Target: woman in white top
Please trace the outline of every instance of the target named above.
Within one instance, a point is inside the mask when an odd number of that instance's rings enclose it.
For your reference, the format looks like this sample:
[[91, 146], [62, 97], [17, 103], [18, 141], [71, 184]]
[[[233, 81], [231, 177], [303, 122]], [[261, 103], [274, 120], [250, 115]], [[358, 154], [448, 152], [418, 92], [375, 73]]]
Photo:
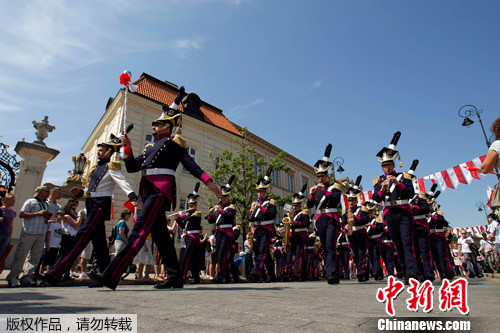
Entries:
[[496, 167], [498, 173], [500, 169], [500, 158], [499, 160], [500, 152], [500, 117], [493, 122], [491, 128], [491, 132], [495, 137], [495, 141], [491, 145], [486, 156], [486, 158], [482, 164], [481, 169], [482, 173], [486, 174], [491, 172]]

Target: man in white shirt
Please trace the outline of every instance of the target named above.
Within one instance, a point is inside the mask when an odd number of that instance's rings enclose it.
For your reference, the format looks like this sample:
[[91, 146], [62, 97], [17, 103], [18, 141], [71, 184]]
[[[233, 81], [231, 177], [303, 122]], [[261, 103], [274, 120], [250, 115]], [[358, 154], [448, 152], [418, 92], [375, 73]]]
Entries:
[[470, 245], [474, 243], [474, 242], [471, 237], [467, 236], [467, 231], [463, 228], [460, 233], [461, 235], [457, 242], [458, 242], [460, 250], [463, 254], [466, 260], [469, 273], [471, 270], [469, 266], [469, 262], [472, 266], [472, 269], [474, 273], [474, 275], [468, 275], [471, 277], [481, 277], [481, 275], [478, 269], [476, 257], [472, 252]]
[[493, 236], [493, 243], [499, 256], [500, 256], [500, 224], [498, 221], [498, 216], [494, 213], [492, 213], [488, 215], [489, 226], [488, 227], [488, 234]]
[[[27, 286], [36, 285], [36, 282], [32, 279], [44, 250], [45, 236], [48, 229], [48, 225], [47, 221], [50, 219], [51, 215], [47, 208], [47, 200], [50, 191], [48, 187], [44, 186], [40, 186], [35, 189], [34, 197], [26, 200], [20, 212], [19, 217], [23, 219], [21, 234], [19, 240], [14, 256], [12, 267], [10, 272], [6, 278], [9, 286], [16, 287], [21, 284]], [[19, 281], [19, 275], [23, 272], [24, 276]], [[30, 255], [27, 261], [28, 254]]]

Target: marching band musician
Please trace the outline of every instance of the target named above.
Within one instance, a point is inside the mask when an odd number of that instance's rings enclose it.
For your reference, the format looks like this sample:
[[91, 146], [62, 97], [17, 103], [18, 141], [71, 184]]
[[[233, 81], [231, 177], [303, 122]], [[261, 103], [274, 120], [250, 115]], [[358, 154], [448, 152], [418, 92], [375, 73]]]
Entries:
[[200, 270], [198, 256], [199, 256], [201, 220], [202, 212], [197, 210], [197, 202], [199, 197], [198, 193], [200, 185], [197, 181], [194, 191], [188, 194], [187, 198], [188, 200], [188, 211], [182, 211], [177, 213], [176, 223], [184, 230], [184, 235], [183, 235], [186, 246], [181, 265], [181, 272], [184, 283], [186, 283], [188, 270], [191, 270], [192, 278], [191, 284], [200, 284]]
[[236, 239], [233, 229], [235, 223], [236, 207], [232, 204], [230, 204], [230, 196], [232, 192], [231, 186], [236, 176], [232, 175], [226, 185], [221, 188], [222, 193], [219, 199], [219, 204], [211, 209], [207, 217], [209, 223], [214, 225], [216, 229], [215, 237], [216, 251], [218, 258], [219, 268], [215, 278], [217, 283], [230, 283], [230, 262], [234, 256], [232, 247]]
[[[430, 248], [432, 256], [441, 279], [448, 278], [452, 279], [454, 274], [448, 270], [448, 266], [446, 253], [447, 249], [447, 242], [444, 228], [449, 226], [443, 215], [438, 209], [436, 199], [440, 194], [440, 190], [434, 193], [435, 187], [434, 185], [430, 192], [426, 194], [427, 201], [430, 207], [430, 217], [428, 221], [429, 223], [430, 233], [429, 237], [430, 241]], [[433, 209], [433, 205], [436, 205], [436, 210]]]
[[[349, 207], [343, 212], [342, 219], [342, 231], [347, 234], [347, 238], [350, 246], [353, 252], [353, 259], [356, 264], [358, 281], [361, 282], [366, 281], [367, 271], [366, 253], [368, 245], [368, 235], [366, 229], [366, 225], [370, 222], [368, 210], [365, 205], [363, 206], [358, 206], [358, 196], [361, 192], [359, 186], [362, 178], [359, 175], [355, 184], [347, 190], [347, 194]], [[352, 221], [352, 231], [349, 233], [349, 221]]]
[[[434, 281], [434, 273], [432, 268], [432, 264], [430, 252], [430, 243], [429, 235], [430, 231], [429, 224], [427, 220], [430, 209], [426, 195], [422, 193], [418, 193], [409, 201], [413, 212], [415, 224], [414, 234], [415, 252], [417, 263], [420, 282], [427, 280]], [[433, 184], [431, 191], [433, 192], [438, 184]], [[416, 177], [413, 174], [412, 177]]]
[[[105, 221], [110, 219], [112, 207], [112, 196], [117, 185], [126, 193], [134, 206], [136, 206], [138, 197], [130, 185], [126, 180], [121, 168], [121, 162], [117, 161], [111, 161], [111, 156], [121, 148], [121, 140], [112, 135], [111, 141], [97, 144], [97, 155], [98, 159], [97, 166], [91, 170], [88, 188], [86, 192], [86, 204], [87, 217], [81, 225], [75, 237], [73, 246], [68, 253], [63, 253], [59, 258], [51, 270], [39, 277], [44, 281], [54, 285], [65, 271], [70, 268], [74, 261], [81, 253], [90, 241], [92, 241], [98, 265], [102, 272], [110, 262], [109, 252], [105, 232]], [[74, 187], [70, 191], [74, 196], [81, 197], [84, 195], [84, 190]]]
[[235, 225], [233, 228], [234, 240], [233, 245], [232, 243], [231, 250], [229, 264], [229, 271], [234, 283], [238, 283], [241, 282], [239, 277], [240, 273], [238, 268], [235, 263], [234, 258], [235, 255], [238, 251], [238, 244], [237, 240], [241, 234], [241, 225]]
[[347, 231], [341, 228], [337, 241], [337, 254], [338, 258], [337, 263], [337, 269], [340, 279], [346, 279], [346, 280], [350, 279], [349, 259], [351, 251], [350, 245], [347, 236]]
[[[270, 166], [264, 178], [258, 180], [256, 185], [258, 200], [252, 203], [249, 216], [249, 221], [254, 223], [254, 227], [253, 231], [254, 237], [255, 267], [250, 279], [256, 282], [275, 282], [276, 278], [271, 256], [269, 250], [272, 238], [275, 234], [275, 228], [274, 226], [277, 213], [276, 204], [276, 200], [267, 198], [267, 191], [271, 183], [270, 176], [273, 170]], [[264, 281], [264, 270], [267, 266], [268, 276]]]
[[[368, 240], [368, 257], [371, 263], [373, 270], [373, 276], [376, 281], [384, 279], [383, 271], [380, 263], [382, 242], [382, 237], [384, 229], [384, 226], [380, 218], [379, 213], [376, 209], [376, 205], [370, 206], [369, 213], [369, 219], [371, 220], [367, 228]], [[366, 273], [364, 281], [368, 281], [370, 275]]]
[[394, 135], [389, 147], [382, 148], [376, 156], [381, 164], [384, 174], [374, 179], [374, 193], [373, 198], [376, 202], [380, 202], [384, 201], [383, 218], [384, 222], [387, 226], [392, 239], [396, 247], [400, 260], [402, 271], [407, 283], [409, 283], [409, 278], [418, 278], [418, 271], [413, 244], [413, 228], [414, 230], [412, 211], [408, 203], [410, 199], [414, 197], [414, 189], [411, 179], [411, 175], [407, 173], [396, 173], [394, 161], [400, 154], [395, 149], [398, 141], [401, 134], [398, 130]]
[[390, 236], [387, 226], [384, 226], [383, 233], [381, 237], [382, 242], [381, 251], [381, 256], [383, 260], [387, 272], [387, 276], [395, 276], [395, 267], [400, 273], [400, 268], [398, 258], [396, 254], [395, 246]]
[[[163, 111], [161, 116], [152, 122], [152, 127], [155, 143], [151, 145], [147, 145], [139, 156], [134, 157], [132, 150], [132, 144], [126, 133], [122, 135], [123, 150], [125, 163], [128, 172], [132, 173], [141, 171], [140, 191], [143, 207], [137, 218], [132, 231], [124, 248], [120, 251], [107, 268], [101, 275], [95, 274], [88, 274], [93, 280], [110, 288], [115, 289], [124, 270], [142, 247], [147, 237], [150, 232], [165, 264], [168, 276], [166, 281], [154, 285], [158, 289], [183, 288], [183, 283], [174, 243], [167, 229], [165, 211], [175, 209], [176, 201], [176, 192], [175, 171], [180, 163], [195, 177], [204, 182], [212, 192], [219, 194], [221, 190], [205, 172], [201, 169], [187, 152], [185, 140], [180, 136], [181, 112], [177, 108], [183, 95], [181, 91], [171, 106], [163, 105]], [[177, 128], [176, 135], [172, 137], [173, 128]]]
[[305, 247], [306, 251], [306, 259], [307, 275], [307, 279], [311, 281], [319, 279], [319, 272], [318, 267], [320, 258], [315, 246], [316, 240], [316, 236], [315, 232], [310, 232], [310, 228], [307, 228], [308, 236]]
[[337, 271], [337, 264], [336, 245], [337, 237], [340, 227], [339, 216], [337, 212], [337, 208], [340, 202], [341, 194], [341, 189], [340, 185], [336, 183], [331, 186], [328, 176], [328, 171], [333, 164], [329, 160], [332, 147], [330, 143], [326, 148], [323, 160], [318, 160], [314, 167], [314, 170], [318, 178], [319, 183], [310, 189], [310, 195], [307, 202], [307, 207], [311, 208], [315, 206], [317, 210], [315, 222], [316, 232], [320, 239], [324, 256], [323, 257], [326, 267], [326, 276], [328, 284], [339, 284], [339, 275]]
[[[302, 281], [306, 280], [306, 276], [304, 276], [305, 268], [305, 245], [308, 238], [307, 229], [311, 224], [310, 217], [310, 213], [309, 209], [302, 209], [302, 202], [305, 198], [304, 194], [308, 185], [304, 183], [300, 193], [294, 193], [292, 198], [293, 216], [289, 221], [291, 230], [289, 236], [290, 244], [290, 248], [288, 249], [286, 261], [288, 279], [292, 280], [292, 272], [293, 270], [293, 279], [296, 281]], [[292, 261], [294, 255], [295, 257], [294, 265], [292, 269]]]
[[286, 274], [287, 276], [286, 267], [286, 255], [284, 252], [283, 236], [283, 232], [285, 232], [284, 228], [281, 227], [276, 233], [276, 236], [272, 239], [273, 249], [273, 256], [275, 261], [276, 267], [277, 277], [277, 281], [286, 281]]

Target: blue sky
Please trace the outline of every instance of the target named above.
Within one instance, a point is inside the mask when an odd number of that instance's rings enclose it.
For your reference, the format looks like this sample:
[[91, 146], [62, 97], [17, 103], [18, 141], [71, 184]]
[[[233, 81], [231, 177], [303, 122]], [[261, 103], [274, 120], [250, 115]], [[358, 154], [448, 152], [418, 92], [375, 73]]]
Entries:
[[[62, 153], [47, 166], [44, 181], [62, 183], [73, 166], [71, 156], [76, 155], [103, 113], [109, 97], [115, 96], [119, 88], [118, 76], [125, 69], [132, 71], [135, 80], [143, 71], [160, 79], [186, 86], [187, 92], [196, 92], [203, 100], [222, 109], [228, 118], [304, 161], [313, 164], [321, 157], [327, 144], [333, 143], [333, 157], [341, 155], [345, 159], [343, 176], [353, 178], [362, 173], [364, 189], [371, 189], [371, 180], [382, 172], [374, 155], [389, 142], [394, 132], [400, 130], [402, 134], [399, 146], [405, 171], [416, 157], [420, 162], [416, 176], [423, 176], [443, 170], [486, 153], [486, 147], [478, 121], [469, 128], [462, 127], [457, 111], [463, 104], [473, 104], [484, 111], [481, 116], [489, 134], [489, 126], [499, 115], [500, 96], [497, 83], [500, 76], [499, 33], [500, 4], [495, 1], [304, 1], [196, 0], [174, 1], [81, 1], [50, 0], [13, 2], [1, 0], [0, 11], [0, 101], [1, 141], [13, 147], [24, 137], [31, 143], [35, 138], [31, 120], [41, 120], [45, 114], [56, 129], [45, 142]], [[495, 185], [496, 177], [489, 174], [483, 179], [445, 191], [440, 198], [443, 212], [453, 226], [473, 226], [484, 224], [485, 218], [474, 205], [479, 201], [486, 202], [486, 187]]]

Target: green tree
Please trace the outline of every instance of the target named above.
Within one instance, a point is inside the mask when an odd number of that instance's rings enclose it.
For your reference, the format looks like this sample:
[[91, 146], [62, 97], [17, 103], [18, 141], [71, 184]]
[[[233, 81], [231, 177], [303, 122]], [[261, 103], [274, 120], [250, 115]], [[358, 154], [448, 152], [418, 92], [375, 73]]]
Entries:
[[[288, 173], [289, 169], [283, 160], [289, 155], [285, 152], [281, 151], [273, 160], [267, 162], [262, 158], [259, 159], [254, 146], [249, 146], [246, 138], [247, 131], [246, 127], [242, 128], [242, 137], [236, 139], [239, 148], [235, 151], [224, 150], [222, 153], [223, 159], [216, 159], [210, 151], [210, 155], [217, 168], [210, 173], [212, 177], [224, 185], [231, 175], [235, 174], [235, 179], [232, 185], [232, 198], [236, 207], [237, 215], [236, 220], [241, 226], [246, 228], [249, 222], [248, 217], [251, 205], [256, 197], [256, 183], [257, 179], [264, 176], [264, 172], [271, 166], [275, 170], [287, 171]], [[269, 197], [278, 201], [280, 205], [286, 202], [291, 202], [291, 194], [283, 198], [279, 196], [270, 194]], [[219, 201], [214, 195], [210, 195], [208, 199], [211, 208]], [[255, 179], [255, 171], [259, 171]]]

